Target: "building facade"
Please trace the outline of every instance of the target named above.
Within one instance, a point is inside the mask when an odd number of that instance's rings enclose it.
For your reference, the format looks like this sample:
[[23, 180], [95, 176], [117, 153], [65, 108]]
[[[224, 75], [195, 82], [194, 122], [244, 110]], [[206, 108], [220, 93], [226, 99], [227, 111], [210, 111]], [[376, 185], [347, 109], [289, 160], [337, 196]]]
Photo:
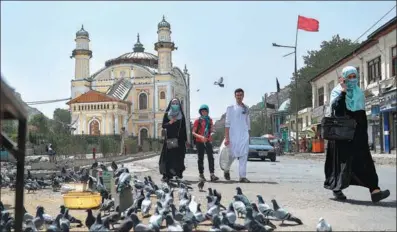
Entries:
[[124, 127], [127, 134], [140, 137], [139, 142], [144, 138], [159, 138], [161, 134], [163, 116], [170, 100], [174, 98], [180, 99], [186, 118], [186, 128], [190, 131], [190, 109], [189, 92], [190, 76], [185, 64], [184, 71], [173, 65], [172, 54], [177, 48], [171, 38], [171, 26], [164, 18], [157, 26], [158, 39], [154, 45], [157, 55], [146, 52], [138, 34], [137, 39], [132, 52], [128, 52], [116, 58], [105, 61], [105, 66], [91, 75], [90, 68], [90, 60], [93, 56], [89, 46], [90, 40], [89, 34], [83, 27], [76, 34], [76, 45], [71, 57], [75, 59], [75, 76], [71, 83], [71, 100], [67, 103], [70, 107], [72, 118], [72, 125], [74, 129], [74, 134], [86, 134], [97, 135], [120, 134]]
[[391, 149], [395, 149], [397, 145], [396, 135], [397, 131], [396, 126], [396, 85], [397, 55], [396, 41], [397, 39], [397, 17], [394, 18], [369, 35], [366, 41], [362, 42], [360, 46], [352, 52], [324, 70], [311, 80], [312, 90], [312, 100], [313, 110], [312, 115], [314, 123], [319, 123], [326, 113], [329, 105], [329, 99], [331, 91], [338, 83], [338, 78], [341, 74], [342, 69], [347, 65], [356, 67], [360, 75], [359, 86], [365, 91], [367, 116], [369, 121], [368, 126], [370, 141], [378, 142], [381, 149], [388, 153]]

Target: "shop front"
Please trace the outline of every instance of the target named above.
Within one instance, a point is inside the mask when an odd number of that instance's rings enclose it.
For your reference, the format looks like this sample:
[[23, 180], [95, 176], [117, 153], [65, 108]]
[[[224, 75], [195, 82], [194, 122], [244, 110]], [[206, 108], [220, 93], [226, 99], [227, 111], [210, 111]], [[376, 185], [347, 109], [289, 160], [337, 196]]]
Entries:
[[393, 89], [383, 93], [380, 99], [380, 113], [382, 114], [383, 122], [383, 133], [384, 149], [385, 153], [390, 153], [392, 149], [395, 149], [397, 145], [397, 140], [396, 136], [397, 130], [397, 89]]
[[327, 111], [327, 105], [325, 105], [314, 108], [312, 112], [312, 121], [311, 121], [314, 132], [315, 130], [315, 135], [313, 139], [312, 140], [312, 152], [317, 153], [322, 153], [326, 150], [325, 145], [326, 141], [321, 137], [321, 121], [322, 119], [325, 115]]
[[368, 140], [371, 150], [377, 151], [381, 151], [382, 147], [381, 129], [380, 116], [379, 98], [375, 96], [366, 99], [366, 103], [365, 108], [367, 117], [368, 125]]

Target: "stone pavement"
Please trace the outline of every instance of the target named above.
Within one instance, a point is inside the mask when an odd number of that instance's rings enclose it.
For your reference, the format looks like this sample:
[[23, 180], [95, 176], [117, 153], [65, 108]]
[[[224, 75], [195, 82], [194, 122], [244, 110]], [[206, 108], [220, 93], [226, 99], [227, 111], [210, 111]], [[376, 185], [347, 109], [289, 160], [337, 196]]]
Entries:
[[[233, 181], [227, 182], [223, 180], [223, 175], [219, 167], [219, 162], [216, 154], [216, 173], [222, 180], [216, 183], [207, 182], [205, 188], [212, 187], [218, 189], [223, 195], [222, 202], [225, 206], [235, 194], [235, 187], [240, 186], [251, 201], [256, 201], [256, 194], [261, 194], [267, 202], [274, 198], [278, 200], [280, 204], [303, 221], [305, 225], [281, 227], [277, 221], [277, 231], [314, 231], [320, 217], [324, 217], [333, 227], [334, 231], [348, 230], [359, 231], [359, 230], [396, 231], [396, 168], [376, 163], [381, 187], [391, 190], [391, 196], [383, 202], [375, 204], [371, 202], [368, 190], [361, 187], [352, 186], [344, 191], [349, 199], [345, 203], [332, 200], [332, 193], [323, 188], [324, 175], [323, 170], [323, 161], [314, 159], [296, 159], [296, 157], [282, 156], [275, 162], [252, 161], [248, 162], [248, 172], [247, 177], [253, 182], [248, 184], [237, 184], [237, 163], [233, 164], [231, 175]], [[184, 179], [192, 183], [195, 188], [194, 193], [198, 202], [205, 202], [205, 193], [198, 192], [196, 185], [198, 179], [197, 158], [196, 154], [188, 154], [185, 159], [186, 169]], [[150, 174], [157, 183], [160, 179], [158, 172], [158, 156], [135, 162], [135, 166], [144, 166], [148, 171], [134, 171], [139, 176]], [[208, 166], [205, 162], [205, 170], [208, 172]], [[206, 173], [207, 179], [210, 174]], [[202, 209], [206, 208], [204, 203]]]

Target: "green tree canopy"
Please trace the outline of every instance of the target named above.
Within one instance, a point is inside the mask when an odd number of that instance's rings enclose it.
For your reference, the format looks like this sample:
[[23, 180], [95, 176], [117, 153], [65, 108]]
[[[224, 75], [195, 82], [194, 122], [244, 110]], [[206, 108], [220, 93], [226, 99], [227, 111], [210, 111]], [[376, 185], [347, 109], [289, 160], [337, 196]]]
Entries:
[[49, 131], [48, 122], [46, 117], [41, 113], [35, 115], [30, 119], [29, 124], [34, 126], [37, 127], [39, 133], [45, 134], [46, 133]]
[[54, 131], [57, 131], [63, 133], [70, 133], [69, 126], [67, 125], [71, 123], [71, 115], [69, 111], [64, 109], [63, 109], [58, 108], [54, 110], [53, 115], [53, 127]]
[[360, 45], [358, 43], [354, 43], [349, 39], [340, 38], [340, 35], [334, 35], [330, 41], [323, 41], [320, 46], [319, 50], [308, 51], [307, 55], [303, 56], [304, 64], [305, 66], [298, 70], [298, 91], [296, 91], [294, 78], [292, 78], [290, 85], [290, 95], [291, 101], [290, 110], [295, 111], [298, 98], [299, 102], [299, 109], [312, 106], [312, 89], [309, 81], [314, 77], [320, 72], [351, 52]]

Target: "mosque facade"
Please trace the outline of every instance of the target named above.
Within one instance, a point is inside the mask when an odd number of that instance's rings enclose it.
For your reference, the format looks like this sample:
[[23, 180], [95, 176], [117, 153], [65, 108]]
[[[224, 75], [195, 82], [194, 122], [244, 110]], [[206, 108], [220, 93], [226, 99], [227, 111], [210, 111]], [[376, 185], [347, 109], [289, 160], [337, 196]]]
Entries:
[[163, 117], [169, 101], [174, 98], [180, 99], [187, 122], [186, 128], [190, 131], [190, 115], [189, 92], [190, 76], [186, 67], [182, 70], [172, 63], [172, 54], [177, 48], [171, 38], [171, 26], [164, 17], [157, 27], [158, 40], [154, 45], [154, 49], [158, 54], [153, 54], [146, 52], [138, 34], [137, 39], [132, 52], [128, 52], [118, 57], [106, 61], [103, 68], [93, 73], [90, 70], [90, 63], [93, 53], [90, 49], [90, 40], [89, 33], [82, 27], [76, 34], [76, 46], [70, 57], [75, 59], [75, 73], [74, 78], [71, 82], [71, 99], [68, 103], [72, 117], [73, 134], [106, 135], [126, 133], [127, 135], [138, 136], [140, 141], [145, 138], [159, 138], [161, 134]]

